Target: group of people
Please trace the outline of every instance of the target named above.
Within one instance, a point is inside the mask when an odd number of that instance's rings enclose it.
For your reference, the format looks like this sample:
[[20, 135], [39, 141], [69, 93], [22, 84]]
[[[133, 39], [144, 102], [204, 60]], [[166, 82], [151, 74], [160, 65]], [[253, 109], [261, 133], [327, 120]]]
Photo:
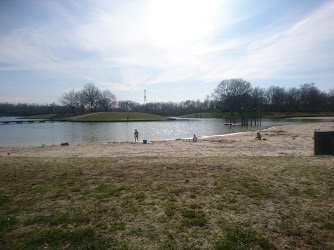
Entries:
[[[139, 135], [140, 133], [136, 130], [138, 129], [135, 129], [134, 136], [135, 142], [139, 142]], [[255, 139], [260, 140], [262, 139], [262, 135], [258, 132], [257, 131], [257, 135]], [[197, 142], [198, 140], [198, 138], [195, 133], [193, 136], [192, 142]], [[266, 140], [266, 138], [263, 138], [263, 140]]]
[[[135, 129], [134, 136], [135, 142], [139, 142], [139, 137], [140, 133], [136, 130], [138, 129]], [[194, 134], [192, 141], [195, 142], [199, 141], [198, 140], [198, 137]]]

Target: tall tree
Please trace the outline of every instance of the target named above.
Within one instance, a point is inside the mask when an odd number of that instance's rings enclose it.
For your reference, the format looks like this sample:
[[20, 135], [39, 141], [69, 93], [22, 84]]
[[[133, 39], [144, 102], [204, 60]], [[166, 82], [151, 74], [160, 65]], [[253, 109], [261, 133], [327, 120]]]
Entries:
[[242, 79], [230, 79], [228, 80], [223, 80], [217, 87], [214, 91], [213, 95], [215, 99], [228, 107], [231, 115], [236, 111], [240, 111], [242, 107], [243, 108], [247, 108], [249, 101], [252, 88], [250, 83]]
[[116, 98], [114, 94], [112, 94], [110, 90], [106, 90], [102, 91], [100, 96], [99, 103], [101, 107], [102, 108], [103, 108], [105, 112], [108, 112], [108, 109], [113, 108], [115, 108], [116, 104], [117, 103]]
[[314, 83], [307, 83], [300, 86], [300, 97], [301, 105], [303, 109], [303, 111], [310, 112], [319, 111], [323, 108], [325, 100], [325, 97], [323, 93], [316, 87]]
[[76, 96], [78, 104], [78, 106], [80, 109], [80, 110], [82, 114], [85, 110], [85, 106], [87, 105], [87, 101], [86, 99], [84, 90], [79, 90], [81, 91], [76, 92]]
[[330, 112], [334, 111], [334, 88], [330, 90], [329, 89], [328, 96], [328, 107]]
[[76, 108], [78, 104], [78, 101], [77, 96], [74, 90], [70, 90], [69, 92], [62, 94], [64, 95], [60, 98], [60, 102], [71, 110], [72, 113], [74, 113]]
[[300, 90], [294, 87], [289, 89], [288, 90], [286, 94], [286, 100], [287, 110], [290, 112], [298, 112], [299, 108], [300, 98]]
[[268, 103], [271, 109], [271, 111], [283, 111], [283, 107], [285, 102], [286, 94], [284, 93], [286, 93], [285, 89], [277, 86], [272, 86], [268, 88], [267, 93]]
[[99, 99], [101, 95], [101, 93], [97, 87], [92, 83], [89, 83], [85, 85], [83, 90], [84, 92], [85, 99], [88, 105], [91, 112], [96, 111], [97, 108], [99, 103]]
[[259, 87], [255, 87], [251, 92], [252, 102], [252, 108], [256, 110], [256, 111], [260, 111], [263, 110], [263, 106], [264, 106], [266, 100], [265, 95], [265, 90]]

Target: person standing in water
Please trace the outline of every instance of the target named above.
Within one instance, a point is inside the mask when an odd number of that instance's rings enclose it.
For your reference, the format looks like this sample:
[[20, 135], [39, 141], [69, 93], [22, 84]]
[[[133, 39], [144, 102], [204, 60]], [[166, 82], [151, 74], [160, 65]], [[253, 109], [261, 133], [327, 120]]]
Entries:
[[138, 141], [139, 143], [139, 135], [140, 133], [135, 129], [134, 135], [135, 141], [136, 143]]

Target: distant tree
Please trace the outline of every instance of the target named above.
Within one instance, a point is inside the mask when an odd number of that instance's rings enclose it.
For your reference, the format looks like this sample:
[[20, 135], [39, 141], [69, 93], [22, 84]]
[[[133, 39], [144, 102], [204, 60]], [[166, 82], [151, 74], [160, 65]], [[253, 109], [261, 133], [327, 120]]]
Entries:
[[139, 110], [140, 105], [139, 103], [127, 100], [125, 101], [119, 101], [118, 103], [118, 107], [120, 111], [125, 112], [135, 112]]
[[286, 94], [286, 100], [287, 110], [290, 112], [298, 112], [299, 108], [300, 100], [300, 90], [294, 87], [289, 89], [288, 90]]
[[328, 99], [328, 109], [331, 113], [332, 112], [334, 111], [334, 89], [330, 89], [332, 90], [329, 90], [328, 94], [327, 97], [328, 95], [327, 101]]
[[242, 79], [230, 79], [228, 80], [224, 80], [220, 83], [219, 83], [217, 87], [214, 91], [213, 95], [217, 101], [222, 103], [222, 104], [227, 106], [229, 110], [231, 115], [236, 111], [240, 111], [242, 107], [243, 108], [247, 108], [249, 104], [250, 96], [252, 88], [250, 83]]
[[257, 111], [262, 111], [265, 103], [266, 101], [265, 94], [265, 90], [259, 87], [256, 87], [252, 89], [251, 94], [251, 98], [252, 102], [251, 107]]
[[78, 103], [77, 95], [74, 90], [70, 90], [69, 92], [62, 94], [64, 95], [60, 98], [60, 102], [64, 105], [73, 113], [75, 112], [75, 108], [77, 107]]
[[99, 99], [99, 103], [101, 107], [106, 112], [108, 112], [108, 109], [117, 107], [116, 106], [116, 102], [117, 104], [116, 98], [114, 94], [112, 94], [110, 90], [106, 90], [102, 91]]
[[117, 106], [118, 106], [118, 110], [122, 112], [127, 112], [128, 110], [128, 108], [127, 101], [118, 101]]
[[91, 112], [96, 111], [97, 107], [98, 107], [99, 101], [101, 94], [100, 90], [92, 83], [89, 83], [85, 85], [83, 91], [86, 102]]
[[267, 99], [269, 103], [268, 103], [272, 111], [278, 112], [279, 111], [284, 111], [283, 109], [285, 101], [286, 96], [286, 92], [285, 89], [277, 86], [272, 86], [268, 88], [267, 93]]
[[209, 98], [211, 97], [207, 95], [203, 103], [203, 108], [206, 112], [213, 111], [214, 111], [214, 101]]
[[316, 87], [314, 83], [307, 83], [300, 86], [300, 100], [303, 111], [308, 112], [321, 111], [325, 105], [326, 98], [324, 93], [323, 93]]
[[80, 109], [80, 110], [82, 114], [85, 110], [85, 106], [87, 105], [87, 102], [84, 90], [79, 90], [81, 91], [76, 92], [77, 104]]

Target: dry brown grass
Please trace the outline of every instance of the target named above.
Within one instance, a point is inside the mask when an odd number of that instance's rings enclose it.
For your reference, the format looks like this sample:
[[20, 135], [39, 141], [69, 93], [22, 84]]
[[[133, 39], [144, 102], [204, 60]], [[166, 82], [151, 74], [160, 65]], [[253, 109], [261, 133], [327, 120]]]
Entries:
[[36, 158], [7, 156], [0, 158], [0, 248], [34, 248], [151, 248], [211, 248], [222, 249], [275, 248], [282, 249], [286, 247], [296, 249], [301, 248], [334, 249], [334, 157], [228, 157], [167, 158], [163, 157], [112, 158]]

